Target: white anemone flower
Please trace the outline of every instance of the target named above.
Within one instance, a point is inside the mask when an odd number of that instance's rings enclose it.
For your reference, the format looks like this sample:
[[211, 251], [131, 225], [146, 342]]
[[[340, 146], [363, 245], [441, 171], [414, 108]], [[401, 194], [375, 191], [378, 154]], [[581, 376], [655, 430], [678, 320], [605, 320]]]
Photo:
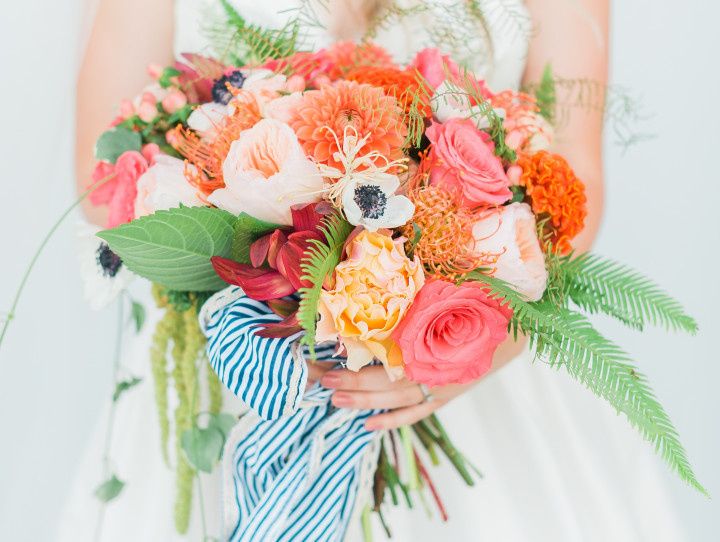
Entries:
[[412, 218], [415, 209], [413, 204], [407, 197], [394, 194], [400, 186], [400, 182], [397, 176], [386, 173], [376, 173], [370, 178], [351, 179], [345, 185], [342, 196], [342, 205], [347, 219], [352, 225], [361, 226], [370, 231], [376, 231], [382, 228], [394, 228], [404, 225]]
[[100, 230], [89, 225], [82, 225], [78, 237], [80, 269], [84, 284], [84, 296], [93, 310], [98, 310], [108, 305], [117, 298], [119, 294], [126, 289], [135, 276], [122, 262], [119, 256], [112, 252], [106, 243], [95, 234]]

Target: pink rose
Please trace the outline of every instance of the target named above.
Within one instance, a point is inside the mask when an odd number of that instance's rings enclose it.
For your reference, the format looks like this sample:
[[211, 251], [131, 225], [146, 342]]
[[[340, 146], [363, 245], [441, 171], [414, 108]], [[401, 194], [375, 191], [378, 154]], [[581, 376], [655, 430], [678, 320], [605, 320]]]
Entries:
[[152, 92], [144, 92], [137, 107], [137, 113], [141, 120], [149, 123], [158, 115], [157, 102], [158, 100]]
[[[89, 197], [93, 205], [107, 205], [110, 210], [106, 227], [111, 228], [131, 221], [135, 218], [134, 213], [137, 194], [137, 180], [148, 168], [148, 159], [139, 152], [135, 151], [126, 151], [119, 157], [114, 165], [107, 162], [99, 162], [96, 166], [92, 176], [92, 185], [111, 176], [113, 176], [91, 193]], [[150, 157], [152, 149], [144, 148]]]
[[508, 337], [508, 324], [512, 311], [486, 295], [483, 284], [473, 282], [465, 282], [458, 286], [452, 283], [440, 280], [432, 280], [427, 282], [417, 295], [410, 309], [391, 336], [401, 349], [406, 374], [410, 380], [432, 386], [469, 382], [479, 378], [490, 370], [495, 349]]
[[447, 55], [442, 55], [438, 49], [434, 48], [426, 48], [417, 53], [410, 66], [416, 68], [427, 82], [435, 89], [450, 75], [452, 79], [458, 79], [460, 76], [460, 70], [457, 64]]
[[508, 187], [509, 183], [501, 161], [494, 153], [494, 144], [488, 134], [476, 128], [471, 120], [452, 119], [443, 124], [434, 122], [425, 132], [432, 144], [430, 177], [432, 184], [438, 185], [458, 193], [463, 205], [470, 207], [480, 205], [499, 205], [509, 200], [512, 194]]

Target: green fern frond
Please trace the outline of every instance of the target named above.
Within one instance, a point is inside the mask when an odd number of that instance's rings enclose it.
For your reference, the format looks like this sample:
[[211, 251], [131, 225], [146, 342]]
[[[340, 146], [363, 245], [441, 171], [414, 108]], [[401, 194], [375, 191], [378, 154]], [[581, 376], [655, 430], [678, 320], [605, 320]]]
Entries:
[[535, 90], [535, 96], [539, 110], [539, 114], [546, 119], [549, 123], [553, 124], [555, 119], [556, 97], [555, 81], [552, 70], [552, 66], [548, 63], [545, 67], [539, 84]]
[[667, 414], [654, 396], [644, 376], [637, 371], [630, 362], [629, 356], [619, 347], [599, 333], [583, 315], [545, 301], [529, 303], [507, 283], [476, 271], [467, 278], [488, 284], [491, 295], [510, 307], [514, 313], [510, 326], [516, 337], [518, 332], [527, 335], [537, 358], [544, 359], [553, 367], [562, 367], [573, 377], [595, 394], [609, 402], [618, 412], [622, 412], [643, 437], [654, 445], [657, 452], [681, 478], [702, 493], [707, 495], [705, 488], [697, 481], [677, 434]]
[[301, 298], [297, 314], [298, 322], [305, 331], [301, 343], [308, 346], [311, 355], [314, 359], [315, 353], [314, 349], [318, 308], [323, 284], [325, 280], [333, 271], [340, 261], [344, 244], [353, 229], [352, 225], [342, 218], [340, 214], [335, 213], [326, 218], [321, 229], [326, 241], [312, 240], [301, 261], [302, 279], [310, 282], [313, 286], [301, 288], [299, 292]]
[[564, 257], [548, 258], [551, 269], [559, 278], [565, 295], [579, 307], [588, 313], [601, 313], [636, 323], [633, 327], [641, 328], [646, 324], [651, 324], [675, 331], [681, 330], [692, 334], [696, 333], [698, 327], [694, 319], [685, 312], [681, 304], [648, 278], [620, 263], [586, 252], [576, 257]]
[[292, 18], [280, 29], [269, 29], [248, 22], [228, 0], [219, 0], [222, 14], [204, 28], [205, 33], [219, 56], [223, 59], [229, 60], [237, 65], [248, 64], [252, 65], [261, 64], [270, 59], [283, 58], [291, 55], [296, 52], [300, 36], [300, 26], [296, 18]]

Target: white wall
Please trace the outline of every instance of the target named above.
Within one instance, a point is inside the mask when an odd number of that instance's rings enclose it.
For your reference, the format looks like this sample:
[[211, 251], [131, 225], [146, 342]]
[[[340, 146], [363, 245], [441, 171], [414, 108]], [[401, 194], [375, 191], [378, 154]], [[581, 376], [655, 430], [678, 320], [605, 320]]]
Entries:
[[[720, 360], [715, 345], [719, 322], [720, 290], [716, 277], [720, 232], [715, 213], [716, 186], [720, 179], [715, 161], [720, 144], [717, 93], [720, 83], [716, 59], [720, 49], [717, 27], [720, 9], [716, 4], [694, 0], [684, 2], [625, 0], [615, 3], [613, 50], [614, 79], [642, 95], [645, 109], [655, 115], [646, 124], [657, 137], [622, 154], [617, 147], [608, 146], [607, 212], [597, 249], [648, 273], [676, 294], [701, 323], [701, 334], [693, 338], [651, 332], [642, 336], [606, 325], [638, 359], [679, 429], [700, 478], [715, 495], [720, 494], [720, 418]], [[72, 220], [60, 230], [32, 276], [0, 358], [0, 532], [3, 540], [45, 540], [55, 521], [72, 476], [72, 470], [104, 400], [109, 394], [114, 312], [92, 313], [84, 306], [74, 255]], [[67, 70], [75, 63], [80, 2], [76, 0], [15, 2], [0, 19], [1, 98], [3, 127], [0, 133], [0, 310], [6, 310], [24, 267], [45, 230], [73, 197], [73, 180], [70, 167], [74, 75]], [[692, 541], [717, 540], [719, 506], [702, 498], [668, 475]]]

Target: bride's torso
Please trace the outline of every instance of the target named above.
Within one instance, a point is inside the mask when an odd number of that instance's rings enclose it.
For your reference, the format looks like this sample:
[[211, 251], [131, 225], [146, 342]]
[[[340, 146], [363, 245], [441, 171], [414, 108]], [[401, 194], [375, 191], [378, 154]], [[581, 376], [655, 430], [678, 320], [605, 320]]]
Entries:
[[[387, 23], [379, 26], [373, 40], [388, 49], [399, 62], [408, 61], [421, 47], [436, 46], [457, 58], [464, 57], [466, 63], [478, 76], [486, 79], [491, 88], [498, 90], [518, 87], [524, 70], [531, 24], [523, 0], [480, 0], [476, 3], [480, 8], [488, 30], [490, 39], [485, 36], [481, 19], [468, 14], [469, 0], [398, 0], [392, 4], [410, 14], [397, 18], [388, 18]], [[175, 52], [212, 52], [203, 29], [207, 27], [209, 14], [219, 8], [220, 0], [176, 0]], [[303, 0], [231, 0], [231, 2], [249, 22], [272, 28], [282, 27], [297, 11]], [[311, 26], [304, 29], [307, 34], [306, 43], [316, 49], [326, 45], [336, 38], [318, 26]], [[315, 4], [313, 14], [325, 23], [330, 16], [320, 5], [320, 0], [309, 0], [310, 5]]]

